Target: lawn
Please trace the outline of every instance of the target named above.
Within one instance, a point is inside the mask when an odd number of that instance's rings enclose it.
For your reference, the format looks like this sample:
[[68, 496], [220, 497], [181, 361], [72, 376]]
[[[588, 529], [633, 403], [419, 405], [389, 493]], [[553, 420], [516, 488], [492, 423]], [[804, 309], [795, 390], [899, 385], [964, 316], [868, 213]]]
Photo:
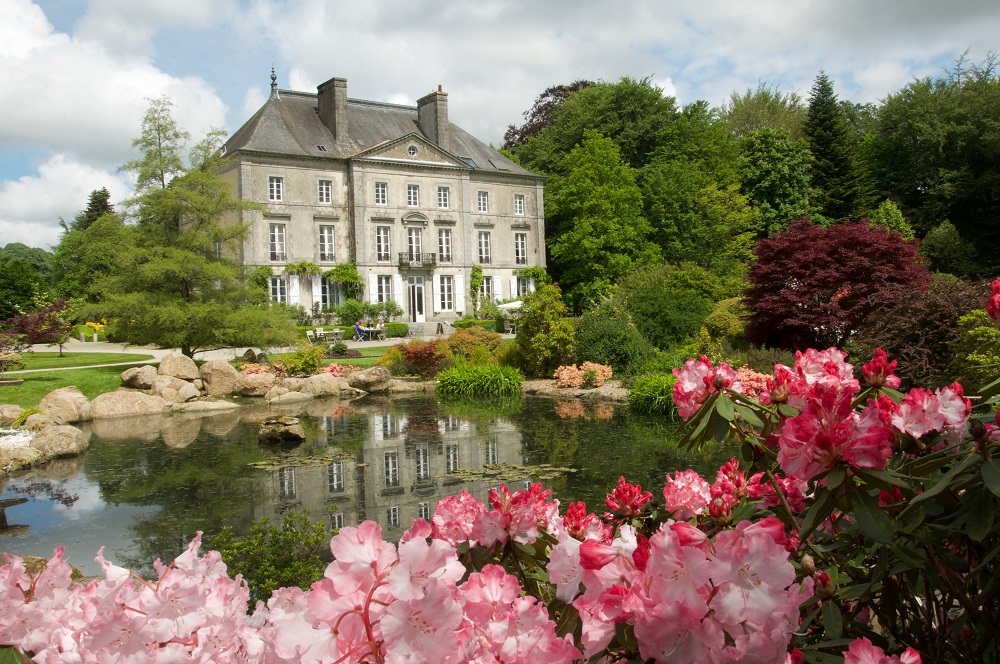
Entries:
[[46, 394], [58, 388], [74, 385], [90, 400], [100, 394], [116, 390], [121, 384], [121, 373], [125, 367], [119, 366], [34, 373], [11, 376], [25, 380], [23, 384], [16, 386], [0, 386], [0, 403], [15, 404], [25, 408], [35, 406]]
[[357, 350], [361, 350], [361, 357], [337, 358], [324, 363], [329, 364], [334, 363], [365, 367], [373, 366], [376, 360], [382, 356], [390, 346], [376, 346], [374, 347], [362, 347]]
[[152, 356], [147, 354], [125, 353], [104, 353], [72, 352], [64, 353], [61, 358], [58, 352], [36, 352], [34, 353], [24, 353], [22, 357], [26, 369], [47, 369], [67, 367], [74, 367], [125, 362], [139, 362], [148, 360], [155, 363]]

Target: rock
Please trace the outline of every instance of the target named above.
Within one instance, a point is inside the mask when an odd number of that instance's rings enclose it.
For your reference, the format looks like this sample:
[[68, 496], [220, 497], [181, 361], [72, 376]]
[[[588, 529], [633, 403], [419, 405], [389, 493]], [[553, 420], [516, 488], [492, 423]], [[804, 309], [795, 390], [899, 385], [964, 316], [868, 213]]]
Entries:
[[87, 450], [90, 444], [87, 438], [80, 429], [66, 425], [57, 425], [48, 427], [33, 436], [30, 446], [42, 452], [45, 458], [54, 458], [79, 454]]
[[289, 392], [288, 388], [287, 388], [282, 385], [276, 385], [271, 387], [265, 395], [265, 400], [271, 401]]
[[46, 415], [42, 414], [33, 414], [28, 416], [23, 425], [23, 428], [33, 431], [40, 431], [46, 428], [53, 426], [54, 422]]
[[199, 370], [194, 360], [184, 355], [178, 351], [167, 355], [161, 360], [158, 369], [158, 375], [173, 376], [180, 379], [187, 380], [192, 380], [200, 378]]
[[242, 357], [243, 362], [248, 363], [257, 363], [257, 356], [252, 348], [248, 348]]
[[266, 352], [262, 352], [256, 355], [256, 362], [264, 366], [269, 366], [270, 362]]
[[14, 422], [24, 409], [19, 406], [11, 404], [0, 404], [0, 426], [9, 426]]
[[302, 380], [302, 384], [298, 391], [309, 393], [316, 397], [327, 396], [339, 396], [345, 392], [353, 392], [353, 389], [344, 378], [325, 373], [314, 375]]
[[178, 390], [170, 387], [164, 387], [158, 392], [158, 396], [165, 400], [174, 404], [179, 404], [185, 402], [181, 398]]
[[298, 419], [294, 417], [280, 416], [264, 419], [258, 434], [259, 442], [267, 444], [282, 444], [290, 442], [300, 442], [305, 440], [305, 433]]
[[200, 378], [193, 381], [192, 380], [192, 385], [200, 391], [204, 391], [205, 387], [204, 380]]
[[159, 395], [170, 400], [174, 400], [171, 397], [176, 395], [166, 396], [165, 391], [170, 390], [177, 394], [188, 383], [181, 379], [172, 376], [162, 375], [158, 375], [153, 382], [150, 392], [153, 394]]
[[268, 373], [258, 374], [240, 375], [236, 382], [236, 389], [242, 396], [264, 396], [273, 385], [275, 381], [275, 375]]
[[143, 390], [148, 390], [152, 388], [154, 381], [158, 375], [156, 367], [149, 365], [145, 365], [140, 367], [134, 367], [124, 370], [121, 375], [122, 385], [125, 387]]
[[204, 383], [204, 389], [207, 395], [212, 396], [228, 395], [236, 392], [236, 384], [240, 374], [230, 363], [223, 360], [209, 360], [200, 367], [200, 373], [201, 379]]
[[163, 412], [141, 416], [122, 418], [107, 418], [94, 420], [91, 424], [91, 429], [94, 435], [100, 438], [118, 440], [138, 440], [150, 442], [156, 441], [160, 436], [160, 430], [164, 421], [168, 419], [169, 415]]
[[347, 378], [347, 382], [351, 387], [375, 394], [380, 393], [386, 393], [390, 391], [392, 380], [391, 375], [387, 368], [378, 366], [374, 366], [367, 369], [349, 374]]
[[186, 447], [196, 440], [201, 430], [201, 423], [200, 418], [194, 417], [186, 418], [173, 416], [164, 420], [160, 432], [163, 442], [167, 447], [178, 449]]
[[[239, 413], [235, 410], [230, 410], [226, 412], [222, 412], [202, 418], [202, 430], [211, 435], [221, 438], [227, 436], [240, 421]], [[215, 402], [218, 403], [226, 403], [224, 402]]]
[[171, 403], [160, 397], [139, 392], [126, 390], [120, 390], [100, 395], [91, 402], [93, 419], [123, 417], [167, 412], [171, 407]]
[[178, 392], [181, 402], [188, 402], [199, 398], [201, 395], [200, 391], [191, 383], [185, 383]]
[[286, 377], [281, 380], [281, 385], [291, 391], [297, 391], [301, 392], [304, 391], [302, 387], [305, 379], [298, 377]]
[[90, 402], [76, 386], [69, 386], [54, 390], [45, 396], [38, 404], [38, 408], [46, 414], [57, 426], [73, 422], [86, 421], [91, 420], [91, 409]]
[[10, 472], [45, 461], [44, 456], [41, 451], [30, 446], [10, 449], [0, 449], [0, 471]]
[[302, 401], [307, 401], [313, 399], [313, 395], [301, 392], [293, 391], [287, 391], [284, 393], [276, 396], [272, 398], [268, 399], [271, 403], [292, 403]]
[[240, 405], [230, 401], [210, 401], [198, 400], [176, 405], [173, 409], [174, 412], [188, 412], [192, 413], [222, 411], [230, 411], [240, 409]]

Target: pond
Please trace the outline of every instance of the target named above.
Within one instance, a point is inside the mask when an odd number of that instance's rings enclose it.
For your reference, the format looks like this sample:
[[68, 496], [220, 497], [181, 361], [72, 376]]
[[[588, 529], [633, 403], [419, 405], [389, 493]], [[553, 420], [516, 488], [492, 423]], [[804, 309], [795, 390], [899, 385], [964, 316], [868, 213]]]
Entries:
[[240, 534], [261, 516], [280, 521], [284, 513], [303, 510], [335, 526], [356, 525], [367, 518], [381, 523], [385, 539], [394, 540], [418, 517], [430, 518], [437, 500], [465, 489], [485, 502], [489, 489], [504, 480], [513, 491], [534, 480], [543, 482], [563, 504], [583, 499], [592, 511], [602, 511], [605, 495], [621, 475], [658, 495], [666, 472], [693, 467], [711, 480], [719, 466], [735, 454], [734, 447], [717, 446], [694, 453], [676, 449], [674, 423], [658, 418], [637, 416], [621, 405], [529, 398], [500, 405], [443, 402], [427, 396], [392, 400], [370, 397], [349, 402], [317, 400], [284, 412], [299, 415], [307, 434], [306, 443], [289, 452], [259, 446], [256, 433], [264, 416], [275, 413], [262, 404], [205, 416], [179, 415], [96, 421], [90, 425], [91, 445], [88, 453], [11, 476], [2, 487], [2, 499], [25, 497], [29, 501], [6, 510], [10, 528], [0, 538], [0, 550], [49, 557], [56, 546], [65, 546], [68, 560], [86, 574], [100, 573], [93, 559], [101, 545], [108, 560], [138, 570], [149, 570], [152, 559], [172, 560], [199, 529], [211, 535], [227, 524]]

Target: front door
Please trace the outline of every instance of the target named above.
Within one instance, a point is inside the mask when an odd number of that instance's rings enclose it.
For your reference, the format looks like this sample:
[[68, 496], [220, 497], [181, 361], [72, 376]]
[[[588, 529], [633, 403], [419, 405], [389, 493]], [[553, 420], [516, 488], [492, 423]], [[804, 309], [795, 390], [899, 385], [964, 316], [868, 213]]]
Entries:
[[419, 276], [410, 276], [408, 279], [408, 299], [410, 318], [410, 322], [422, 323], [426, 322], [424, 303], [424, 294], [423, 277]]

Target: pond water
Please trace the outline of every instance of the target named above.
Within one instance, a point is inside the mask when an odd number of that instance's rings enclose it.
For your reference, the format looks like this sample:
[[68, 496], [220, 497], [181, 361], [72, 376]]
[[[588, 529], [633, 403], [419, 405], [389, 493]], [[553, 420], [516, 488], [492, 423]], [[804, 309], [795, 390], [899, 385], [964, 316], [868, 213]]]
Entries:
[[429, 519], [438, 500], [465, 489], [485, 502], [489, 489], [504, 480], [513, 491], [533, 479], [546, 485], [564, 504], [583, 499], [592, 510], [601, 512], [605, 495], [621, 475], [658, 495], [666, 472], [692, 467], [709, 478], [736, 450], [721, 445], [695, 453], [677, 450], [672, 422], [634, 415], [623, 406], [529, 398], [502, 405], [439, 402], [435, 397], [392, 399], [368, 397], [350, 402], [317, 400], [283, 412], [300, 416], [308, 441], [290, 452], [260, 447], [256, 434], [263, 417], [276, 412], [262, 404], [205, 416], [177, 415], [98, 421], [90, 424], [91, 445], [88, 453], [0, 480], [1, 499], [27, 497], [29, 502], [7, 509], [9, 528], [0, 538], [0, 550], [49, 557], [56, 546], [65, 546], [69, 561], [87, 575], [100, 572], [93, 559], [101, 545], [110, 561], [139, 570], [148, 570], [153, 559], [172, 560], [199, 529], [211, 535], [227, 524], [242, 534], [256, 518], [278, 520], [289, 511], [308, 510], [313, 518], [336, 526], [355, 525], [368, 518], [380, 522], [385, 539], [394, 540], [420, 515]]

